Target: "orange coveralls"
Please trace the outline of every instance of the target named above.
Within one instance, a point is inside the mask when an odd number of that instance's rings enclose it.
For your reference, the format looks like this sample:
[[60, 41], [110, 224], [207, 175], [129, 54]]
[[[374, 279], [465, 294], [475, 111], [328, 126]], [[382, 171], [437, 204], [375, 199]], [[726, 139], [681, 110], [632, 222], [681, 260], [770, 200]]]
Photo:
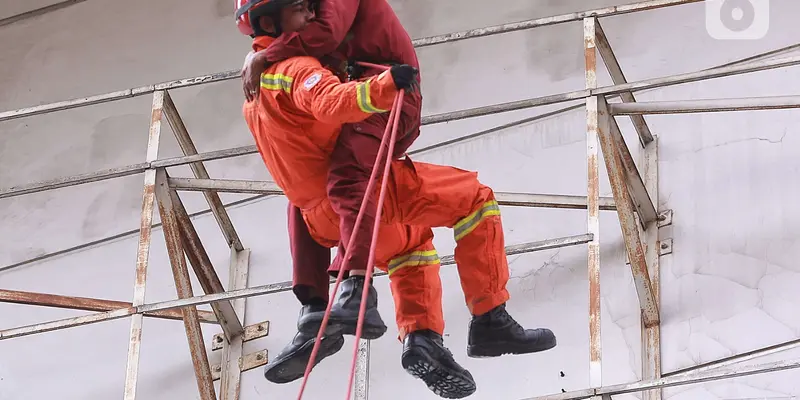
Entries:
[[[388, 271], [396, 312], [396, 320], [401, 339], [410, 332], [427, 328], [443, 335], [444, 325], [441, 298], [440, 261], [432, 242], [432, 227], [453, 227], [456, 241], [455, 258], [467, 306], [472, 314], [480, 315], [507, 301], [509, 297], [506, 287], [509, 275], [499, 208], [492, 190], [478, 181], [477, 174], [452, 167], [416, 162], [407, 159], [393, 160], [382, 217], [375, 266]], [[365, 80], [343, 83], [313, 57], [294, 57], [273, 65], [261, 76], [261, 94], [256, 101], [243, 104], [243, 113], [261, 155], [271, 175], [291, 203], [300, 208], [312, 238], [323, 246], [335, 247], [340, 241], [339, 219], [327, 197], [326, 184], [330, 157], [343, 124], [359, 122], [373, 115], [390, 109], [397, 90], [388, 71]], [[267, 37], [257, 37], [253, 49], [265, 48], [274, 39]]]

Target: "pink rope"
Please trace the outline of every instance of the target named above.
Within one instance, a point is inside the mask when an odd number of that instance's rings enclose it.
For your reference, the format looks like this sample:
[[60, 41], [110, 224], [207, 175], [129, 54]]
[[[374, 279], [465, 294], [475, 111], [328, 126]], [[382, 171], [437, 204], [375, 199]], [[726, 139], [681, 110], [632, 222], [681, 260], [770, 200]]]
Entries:
[[382, 71], [389, 70], [390, 68], [391, 67], [384, 65], [358, 61], [355, 63], [365, 67], [378, 69]]
[[358, 353], [358, 346], [362, 334], [369, 288], [374, 270], [374, 262], [381, 219], [386, 189], [392, 162], [392, 157], [396, 140], [399, 122], [400, 110], [402, 106], [405, 92], [401, 89], [396, 96], [392, 112], [389, 118], [390, 123], [387, 123], [387, 132], [390, 125], [391, 127], [391, 132], [381, 185], [381, 189], [378, 198], [376, 215], [372, 235], [365, 279], [358, 319], [353, 356], [346, 399], [347, 400], [351, 398]]
[[[404, 91], [400, 90], [396, 96], [376, 159], [375, 165], [370, 176], [365, 195], [355, 222], [356, 232], [360, 226], [366, 206], [374, 189], [379, 164], [384, 154], [387, 140], [389, 141], [387, 159], [384, 169], [384, 177], [381, 183], [381, 189], [377, 206], [377, 211], [368, 261], [368, 267], [364, 287], [356, 334], [356, 343], [351, 370], [347, 400], [351, 394], [355, 368], [357, 359], [358, 343], [362, 333], [367, 294], [374, 267], [375, 245], [377, 241], [377, 234], [381, 216], [383, 199], [385, 194], [392, 154], [396, 137], [400, 111], [404, 96]], [[336, 281], [328, 302], [321, 326], [317, 334], [311, 356], [304, 372], [304, 376], [298, 396], [298, 400], [301, 400], [311, 371], [319, 351], [321, 339], [328, 325], [331, 309], [348, 261], [345, 257], [338, 273]], [[351, 238], [344, 253], [349, 254], [354, 246], [355, 238]], [[378, 66], [387, 69], [385, 66]]]

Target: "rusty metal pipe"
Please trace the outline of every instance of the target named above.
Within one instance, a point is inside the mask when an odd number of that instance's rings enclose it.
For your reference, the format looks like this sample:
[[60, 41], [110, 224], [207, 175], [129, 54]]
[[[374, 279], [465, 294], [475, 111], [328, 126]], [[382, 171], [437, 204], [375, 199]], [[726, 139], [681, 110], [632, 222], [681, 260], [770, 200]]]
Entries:
[[[140, 217], [140, 231], [137, 252], [134, 287], [132, 306], [136, 307], [145, 303], [145, 293], [153, 219], [155, 204], [155, 194], [156, 170], [150, 169], [145, 172], [143, 187], [142, 207]], [[143, 320], [143, 315], [136, 313], [131, 320], [124, 392], [124, 400], [135, 400], [138, 376]], [[165, 91], [156, 91], [153, 95], [148, 143], [145, 161], [149, 163], [157, 159], [160, 141], [165, 95]]]
[[[611, 16], [697, 2], [703, 0], [654, 0], [623, 5], [607, 7], [505, 24], [412, 40], [415, 47], [422, 47], [474, 38], [483, 37], [563, 23], [579, 21], [588, 16]], [[241, 70], [232, 70], [200, 76], [122, 90], [114, 92], [19, 109], [0, 113], [0, 122], [19, 118], [114, 101], [149, 94], [159, 90], [168, 90], [241, 78]]]
[[[570, 101], [584, 99], [592, 95], [603, 94], [607, 96], [702, 80], [791, 66], [800, 64], [800, 57], [789, 57], [770, 61], [750, 61], [746, 63], [713, 68], [686, 74], [682, 74], [617, 85], [606, 86], [593, 90], [582, 90], [487, 106], [427, 116], [422, 118], [422, 125], [434, 124], [501, 113]], [[143, 164], [137, 164], [85, 174], [32, 183], [0, 190], [0, 199], [104, 180], [141, 173], [148, 169], [183, 165], [201, 161], [207, 161], [257, 153], [256, 146], [246, 146], [195, 155], [154, 161]]]
[[[168, 181], [171, 189], [186, 191], [215, 191], [244, 194], [250, 193], [272, 195], [283, 195], [283, 191], [274, 182], [241, 180], [176, 178], [170, 177]], [[574, 209], [586, 209], [587, 205], [586, 197], [582, 196], [523, 193], [501, 192], [495, 192], [499, 205], [512, 206], [547, 208]], [[605, 210], [615, 210], [612, 197], [601, 197], [599, 201], [599, 208]]]
[[[82, 297], [67, 296], [51, 294], [0, 289], [0, 302], [14, 304], [39, 306], [66, 309], [103, 312], [132, 307], [132, 303], [120, 301], [116, 301]], [[183, 316], [180, 310], [166, 310], [143, 314], [146, 316], [163, 319], [178, 320], [182, 320]], [[201, 322], [214, 324], [218, 323], [215, 314], [208, 311], [198, 310], [198, 316]]]
[[609, 110], [612, 115], [674, 114], [743, 111], [785, 109], [800, 108], [800, 96], [771, 96], [769, 97], [731, 98], [667, 101], [645, 102], [614, 104], [609, 104]]
[[427, 116], [422, 118], [422, 125], [435, 124], [531, 108], [539, 106], [548, 105], [599, 95], [618, 95], [623, 93], [687, 83], [703, 80], [711, 79], [792, 66], [800, 64], [800, 56], [772, 60], [752, 62], [744, 65], [717, 68], [694, 72], [650, 79], [630, 83], [613, 85], [592, 89], [581, 90], [517, 101]]
[[[608, 38], [603, 29], [599, 21], [596, 21], [596, 43], [598, 51], [614, 84], [623, 84], [628, 82], [609, 42]], [[654, 140], [653, 136], [644, 118], [640, 115], [632, 115], [631, 120], [638, 135], [640, 143], [644, 147]], [[624, 92], [619, 94], [621, 100], [625, 103], [632, 103], [636, 102], [635, 95], [631, 92]]]
[[[43, 332], [50, 331], [126, 317], [133, 314], [186, 307], [223, 301], [290, 291], [292, 287], [292, 281], [286, 281], [216, 294], [211, 294], [183, 299], [165, 301], [103, 313], [82, 317], [65, 319], [4, 330], [0, 330], [0, 340], [9, 339]], [[506, 255], [515, 255], [584, 244], [591, 241], [592, 235], [584, 234], [509, 246], [505, 247]], [[455, 260], [453, 254], [441, 258], [441, 265], [455, 265]], [[382, 271], [374, 273], [375, 277], [388, 275]]]
[[[166, 92], [164, 113], [183, 153], [187, 156], [197, 155], [198, 152], [174, 102], [168, 92]], [[228, 245], [239, 251], [245, 250], [229, 216], [218, 194], [211, 192], [205, 192], [204, 195]], [[210, 178], [208, 172], [203, 163], [199, 161], [189, 164], [191, 170], [196, 178], [206, 179]]]
[[[85, 243], [44, 254], [8, 265], [0, 267], [0, 272], [5, 271], [36, 262], [45, 260], [54, 257], [106, 243], [112, 241], [128, 237], [139, 232], [139, 229], [132, 229]], [[235, 207], [259, 200], [268, 197], [265, 195], [256, 195], [224, 204], [225, 207]], [[190, 218], [203, 216], [211, 213], [211, 209], [206, 209], [189, 214]], [[161, 227], [161, 222], [152, 224], [153, 229]]]
[[661, 374], [664, 377], [695, 374], [699, 372], [717, 371], [722, 368], [727, 367], [757, 358], [763, 357], [795, 349], [800, 348], [800, 339], [796, 339], [765, 347], [716, 360], [673, 371]]
[[648, 390], [694, 384], [735, 378], [754, 375], [800, 368], [800, 361], [780, 361], [740, 367], [736, 370], [723, 369], [691, 374], [647, 380], [631, 383], [612, 385], [603, 387], [549, 395], [525, 398], [521, 400], [572, 400], [587, 399], [598, 396], [606, 396], [610, 398], [617, 395], [640, 392]]
[[[162, 222], [165, 242], [178, 298], [188, 298], [193, 297], [193, 292], [180, 232], [180, 226], [178, 222], [167, 182], [167, 175], [165, 169], [158, 169], [156, 173], [156, 197]], [[214, 384], [209, 362], [203, 340], [202, 330], [198, 319], [196, 306], [188, 306], [182, 308], [184, 326], [194, 367], [199, 394], [202, 400], [216, 400]]]
[[417, 48], [439, 44], [454, 42], [469, 39], [506, 33], [571, 22], [581, 21], [589, 17], [606, 17], [685, 4], [699, 2], [704, 0], [657, 0], [655, 1], [646, 1], [616, 6], [612, 6], [558, 15], [499, 25], [419, 39], [414, 40], [414, 44]]
[[[587, 232], [593, 235], [593, 240], [588, 243], [587, 250], [588, 300], [589, 356], [589, 383], [593, 388], [602, 385], [602, 346], [601, 323], [601, 301], [599, 223], [599, 181], [598, 120], [598, 97], [588, 97], [586, 101], [586, 113], [587, 123], [586, 127], [587, 193]], [[584, 19], [584, 45], [585, 77], [586, 89], [591, 90], [597, 87], [597, 56], [596, 43], [598, 23], [597, 18], [592, 17]]]
[[608, 114], [607, 104], [604, 98], [598, 95], [598, 133], [600, 145], [603, 153], [607, 172], [615, 201], [619, 223], [621, 227], [641, 310], [643, 325], [648, 327], [660, 324], [660, 317], [659, 310], [651, 283], [639, 232], [634, 213], [634, 205], [629, 195], [624, 168], [616, 142], [612, 136], [610, 119], [614, 118]]
[[25, 12], [0, 19], [0, 27], [12, 24], [17, 22], [36, 17], [74, 5], [87, 1], [88, 0], [66, 0], [53, 4], [49, 5]]
[[[182, 249], [189, 260], [197, 278], [205, 293], [221, 293], [225, 290], [203, 245], [199, 236], [190, 219], [180, 198], [176, 192], [167, 188], [168, 194], [173, 212], [178, 224], [180, 237], [183, 245]], [[210, 304], [228, 341], [232, 340], [244, 332], [244, 328], [231, 303], [227, 301]], [[168, 174], [164, 171], [165, 185], [168, 185]]]

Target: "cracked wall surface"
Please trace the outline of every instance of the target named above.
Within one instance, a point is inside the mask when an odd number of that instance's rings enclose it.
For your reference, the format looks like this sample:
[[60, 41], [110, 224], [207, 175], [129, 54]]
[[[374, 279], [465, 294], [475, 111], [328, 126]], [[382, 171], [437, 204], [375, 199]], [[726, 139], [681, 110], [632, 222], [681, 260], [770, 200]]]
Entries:
[[[674, 225], [661, 229], [661, 238], [673, 238], [673, 253], [661, 258], [662, 370], [669, 372], [797, 338], [800, 334], [797, 288], [800, 283], [800, 212], [796, 206], [800, 188], [793, 176], [800, 170], [800, 113], [787, 110], [645, 117], [660, 144], [658, 209], [674, 209]], [[229, 0], [193, 0], [191, 8], [180, 2], [156, 1], [90, 0], [57, 12], [0, 28], [0, 109], [7, 110], [240, 67], [250, 42], [235, 29]], [[516, 399], [588, 387], [588, 287], [585, 246], [510, 257], [509, 310], [523, 326], [549, 326], [558, 335], [559, 347], [542, 354], [477, 360], [466, 358], [467, 313], [455, 268], [442, 268], [447, 346], [479, 382], [474, 399]], [[582, 24], [572, 23], [420, 49], [426, 115], [584, 88]], [[144, 161], [151, 97], [144, 97], [0, 123], [0, 188]], [[125, 319], [0, 342], [0, 400], [119, 398], [124, 384], [129, 321]], [[480, 179], [498, 191], [584, 195], [586, 191], [585, 110], [579, 109], [417, 155], [412, 158], [479, 171]], [[629, 81], [704, 69], [799, 42], [795, 26], [800, 4], [792, 0], [771, 0], [770, 31], [761, 41], [717, 41], [707, 35], [703, 3], [602, 19], [603, 26]], [[138, 175], [0, 201], [0, 267], [135, 229], [139, 222], [142, 176]], [[0, 272], [0, 288], [130, 301], [137, 237], [129, 234], [107, 243]], [[605, 211], [600, 215], [603, 385], [630, 382], [641, 378], [639, 307], [616, 215]], [[499, 7], [475, 0], [391, 1], [413, 38], [617, 4], [623, 0], [506, 0]], [[253, 144], [241, 117], [242, 93], [236, 80], [174, 91], [172, 95], [200, 152]], [[139, 391], [142, 400], [198, 399], [184, 328], [180, 322], [145, 319]], [[230, 209], [231, 218], [245, 246], [252, 249], [249, 286], [290, 279], [284, 198], [265, 198]], [[639, 92], [640, 101], [784, 95], [800, 90], [796, 67]], [[667, 389], [664, 397], [674, 400], [717, 399], [789, 399], [800, 396], [800, 372], [787, 372]], [[586, 212], [502, 207], [507, 245], [586, 233]], [[394, 325], [372, 348], [370, 394], [373, 399], [437, 398], [402, 370]], [[248, 299], [246, 324], [271, 320], [270, 335], [245, 345], [245, 353], [267, 348], [272, 359], [293, 336], [299, 306], [289, 293]], [[570, 103], [425, 127], [415, 149], [574, 104]], [[311, 379], [306, 399], [344, 396], [352, 340], [348, 340], [343, 351], [319, 365]], [[147, 286], [147, 303], [176, 297], [161, 229], [154, 229]], [[0, 304], [0, 329], [75, 316], [84, 312]], [[258, 155], [206, 163], [212, 178], [270, 179]], [[212, 216], [193, 219], [223, 283], [227, 281], [228, 250]], [[243, 374], [242, 399], [294, 398], [300, 384], [270, 385], [259, 369]], [[386, 278], [377, 279], [383, 318], [392, 322], [393, 307]], [[617, 118], [638, 164], [642, 154], [628, 118]], [[165, 123], [160, 158], [181, 155], [169, 127]], [[435, 242], [440, 254], [453, 254], [452, 232], [437, 229]], [[207, 207], [201, 194], [181, 194], [190, 213]], [[789, 351], [753, 360], [748, 363], [796, 359], [800, 351]], [[611, 196], [606, 170], [600, 164], [601, 196]], [[203, 325], [207, 345], [220, 329]], [[597, 71], [601, 86], [612, 82], [602, 66]], [[169, 169], [172, 176], [192, 176], [188, 168]], [[229, 202], [248, 196], [222, 195]]]

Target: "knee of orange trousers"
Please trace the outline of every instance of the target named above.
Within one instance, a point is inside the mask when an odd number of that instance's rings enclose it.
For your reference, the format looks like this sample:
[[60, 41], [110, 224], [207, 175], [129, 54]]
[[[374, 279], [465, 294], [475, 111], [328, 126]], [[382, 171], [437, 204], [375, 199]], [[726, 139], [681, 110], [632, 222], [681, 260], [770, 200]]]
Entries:
[[396, 270], [390, 270], [389, 278], [391, 290], [395, 305], [396, 321], [398, 329], [398, 338], [401, 342], [409, 333], [420, 330], [430, 330], [442, 335], [445, 327], [442, 306], [442, 288], [439, 273], [440, 265], [438, 260], [434, 264], [410, 266]]
[[[385, 268], [391, 258], [398, 254], [403, 254], [413, 248], [432, 239], [433, 235], [432, 230], [428, 233], [422, 228], [393, 223], [382, 223], [379, 228], [373, 263], [378, 268]], [[337, 276], [339, 271], [343, 269], [348, 272], [354, 270], [362, 270], [366, 269], [372, 237], [371, 230], [363, 239], [359, 238], [359, 243], [353, 243], [364, 246], [363, 263], [354, 262], [354, 257], [346, 257], [343, 243], [339, 244], [336, 256], [328, 269], [328, 273], [333, 276]]]
[[[369, 177], [373, 169], [382, 167], [382, 163], [376, 165], [376, 160], [388, 120], [388, 113], [373, 115], [360, 123], [348, 124], [343, 126], [331, 155], [327, 183], [327, 192], [335, 211], [339, 214], [346, 212], [356, 213], [359, 208], [368, 184]], [[419, 100], [411, 103], [404, 104], [398, 135], [391, 158], [395, 159], [402, 156], [419, 136], [420, 106]]]
[[507, 288], [509, 277], [509, 270], [505, 248], [504, 235], [499, 207], [490, 188], [484, 186], [480, 190], [474, 211], [454, 225], [454, 234], [456, 241], [455, 258], [463, 291], [468, 309], [474, 315], [481, 315], [506, 302], [510, 297]]

